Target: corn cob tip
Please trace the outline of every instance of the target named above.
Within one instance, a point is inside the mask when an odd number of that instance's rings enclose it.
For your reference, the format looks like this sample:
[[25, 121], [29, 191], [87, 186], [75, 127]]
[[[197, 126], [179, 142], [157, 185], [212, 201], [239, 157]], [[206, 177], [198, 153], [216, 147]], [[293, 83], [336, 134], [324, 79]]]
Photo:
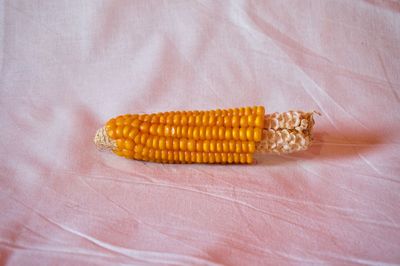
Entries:
[[313, 141], [312, 130], [315, 123], [313, 117], [314, 114], [321, 115], [317, 112], [287, 111], [289, 112], [267, 114], [265, 117], [265, 126], [263, 129], [263, 135], [261, 141], [256, 144], [256, 152], [273, 153], [279, 154], [284, 153], [289, 153], [307, 150]]
[[103, 127], [99, 129], [96, 132], [94, 139], [94, 143], [99, 150], [112, 150], [116, 148], [116, 141], [111, 139], [107, 134], [106, 129], [107, 128]]

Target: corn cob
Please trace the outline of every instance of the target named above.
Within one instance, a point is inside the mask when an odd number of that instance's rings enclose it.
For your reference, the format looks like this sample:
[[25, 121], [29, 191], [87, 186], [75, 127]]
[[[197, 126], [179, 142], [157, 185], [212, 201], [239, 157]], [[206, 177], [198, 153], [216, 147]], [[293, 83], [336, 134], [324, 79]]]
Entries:
[[252, 164], [254, 152], [286, 153], [308, 149], [312, 139], [311, 131], [314, 124], [313, 113], [294, 111], [265, 115], [265, 109], [261, 106], [220, 110], [168, 112], [152, 114], [129, 114], [110, 119], [105, 126], [97, 131], [94, 141], [97, 147], [101, 149], [110, 149], [117, 155], [132, 159], [165, 163], [193, 163]]

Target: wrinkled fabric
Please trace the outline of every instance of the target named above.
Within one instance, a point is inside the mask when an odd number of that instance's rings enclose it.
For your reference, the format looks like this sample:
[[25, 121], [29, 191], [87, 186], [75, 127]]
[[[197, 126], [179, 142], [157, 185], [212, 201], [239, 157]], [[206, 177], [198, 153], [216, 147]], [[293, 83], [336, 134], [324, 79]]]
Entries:
[[[40, 1], [0, 0], [0, 120], [1, 124], [0, 179], [0, 264], [17, 265], [360, 265], [400, 265], [400, 2], [392, 0], [327, 1], [315, 0], [227, 1]], [[257, 164], [248, 166], [166, 165], [132, 161], [96, 149], [93, 143], [94, 132], [110, 118], [125, 113], [147, 113], [172, 110], [191, 110], [238, 107], [264, 104], [269, 113], [291, 110], [318, 111], [313, 146], [308, 151], [289, 155], [257, 155]]]

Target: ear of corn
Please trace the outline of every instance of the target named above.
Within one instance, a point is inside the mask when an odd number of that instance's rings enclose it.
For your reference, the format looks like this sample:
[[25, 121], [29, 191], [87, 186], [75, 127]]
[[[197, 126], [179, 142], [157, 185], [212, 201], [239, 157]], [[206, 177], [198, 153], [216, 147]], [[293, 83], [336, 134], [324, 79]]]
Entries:
[[252, 164], [254, 151], [279, 153], [306, 149], [311, 141], [312, 113], [290, 112], [279, 114], [265, 115], [265, 109], [261, 106], [220, 110], [168, 112], [152, 114], [129, 114], [110, 119], [103, 128], [99, 129], [95, 138], [96, 145], [100, 148], [111, 149], [115, 154], [132, 159], [165, 163], [195, 163]]

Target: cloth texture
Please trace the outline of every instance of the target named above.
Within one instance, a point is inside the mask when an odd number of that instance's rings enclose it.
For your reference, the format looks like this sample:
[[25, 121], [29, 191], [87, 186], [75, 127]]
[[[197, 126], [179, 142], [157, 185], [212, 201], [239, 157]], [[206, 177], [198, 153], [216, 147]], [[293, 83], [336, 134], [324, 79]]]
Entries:
[[[359, 0], [177, 1], [158, 1], [0, 0], [0, 262], [9, 265], [400, 265], [400, 2], [396, 0]], [[256, 165], [164, 165], [129, 160], [96, 149], [93, 140], [94, 134], [109, 118], [128, 113], [148, 113], [179, 110], [198, 110], [249, 106], [264, 105], [268, 113], [292, 110], [317, 111], [313, 146], [306, 152], [283, 155], [257, 155]]]

